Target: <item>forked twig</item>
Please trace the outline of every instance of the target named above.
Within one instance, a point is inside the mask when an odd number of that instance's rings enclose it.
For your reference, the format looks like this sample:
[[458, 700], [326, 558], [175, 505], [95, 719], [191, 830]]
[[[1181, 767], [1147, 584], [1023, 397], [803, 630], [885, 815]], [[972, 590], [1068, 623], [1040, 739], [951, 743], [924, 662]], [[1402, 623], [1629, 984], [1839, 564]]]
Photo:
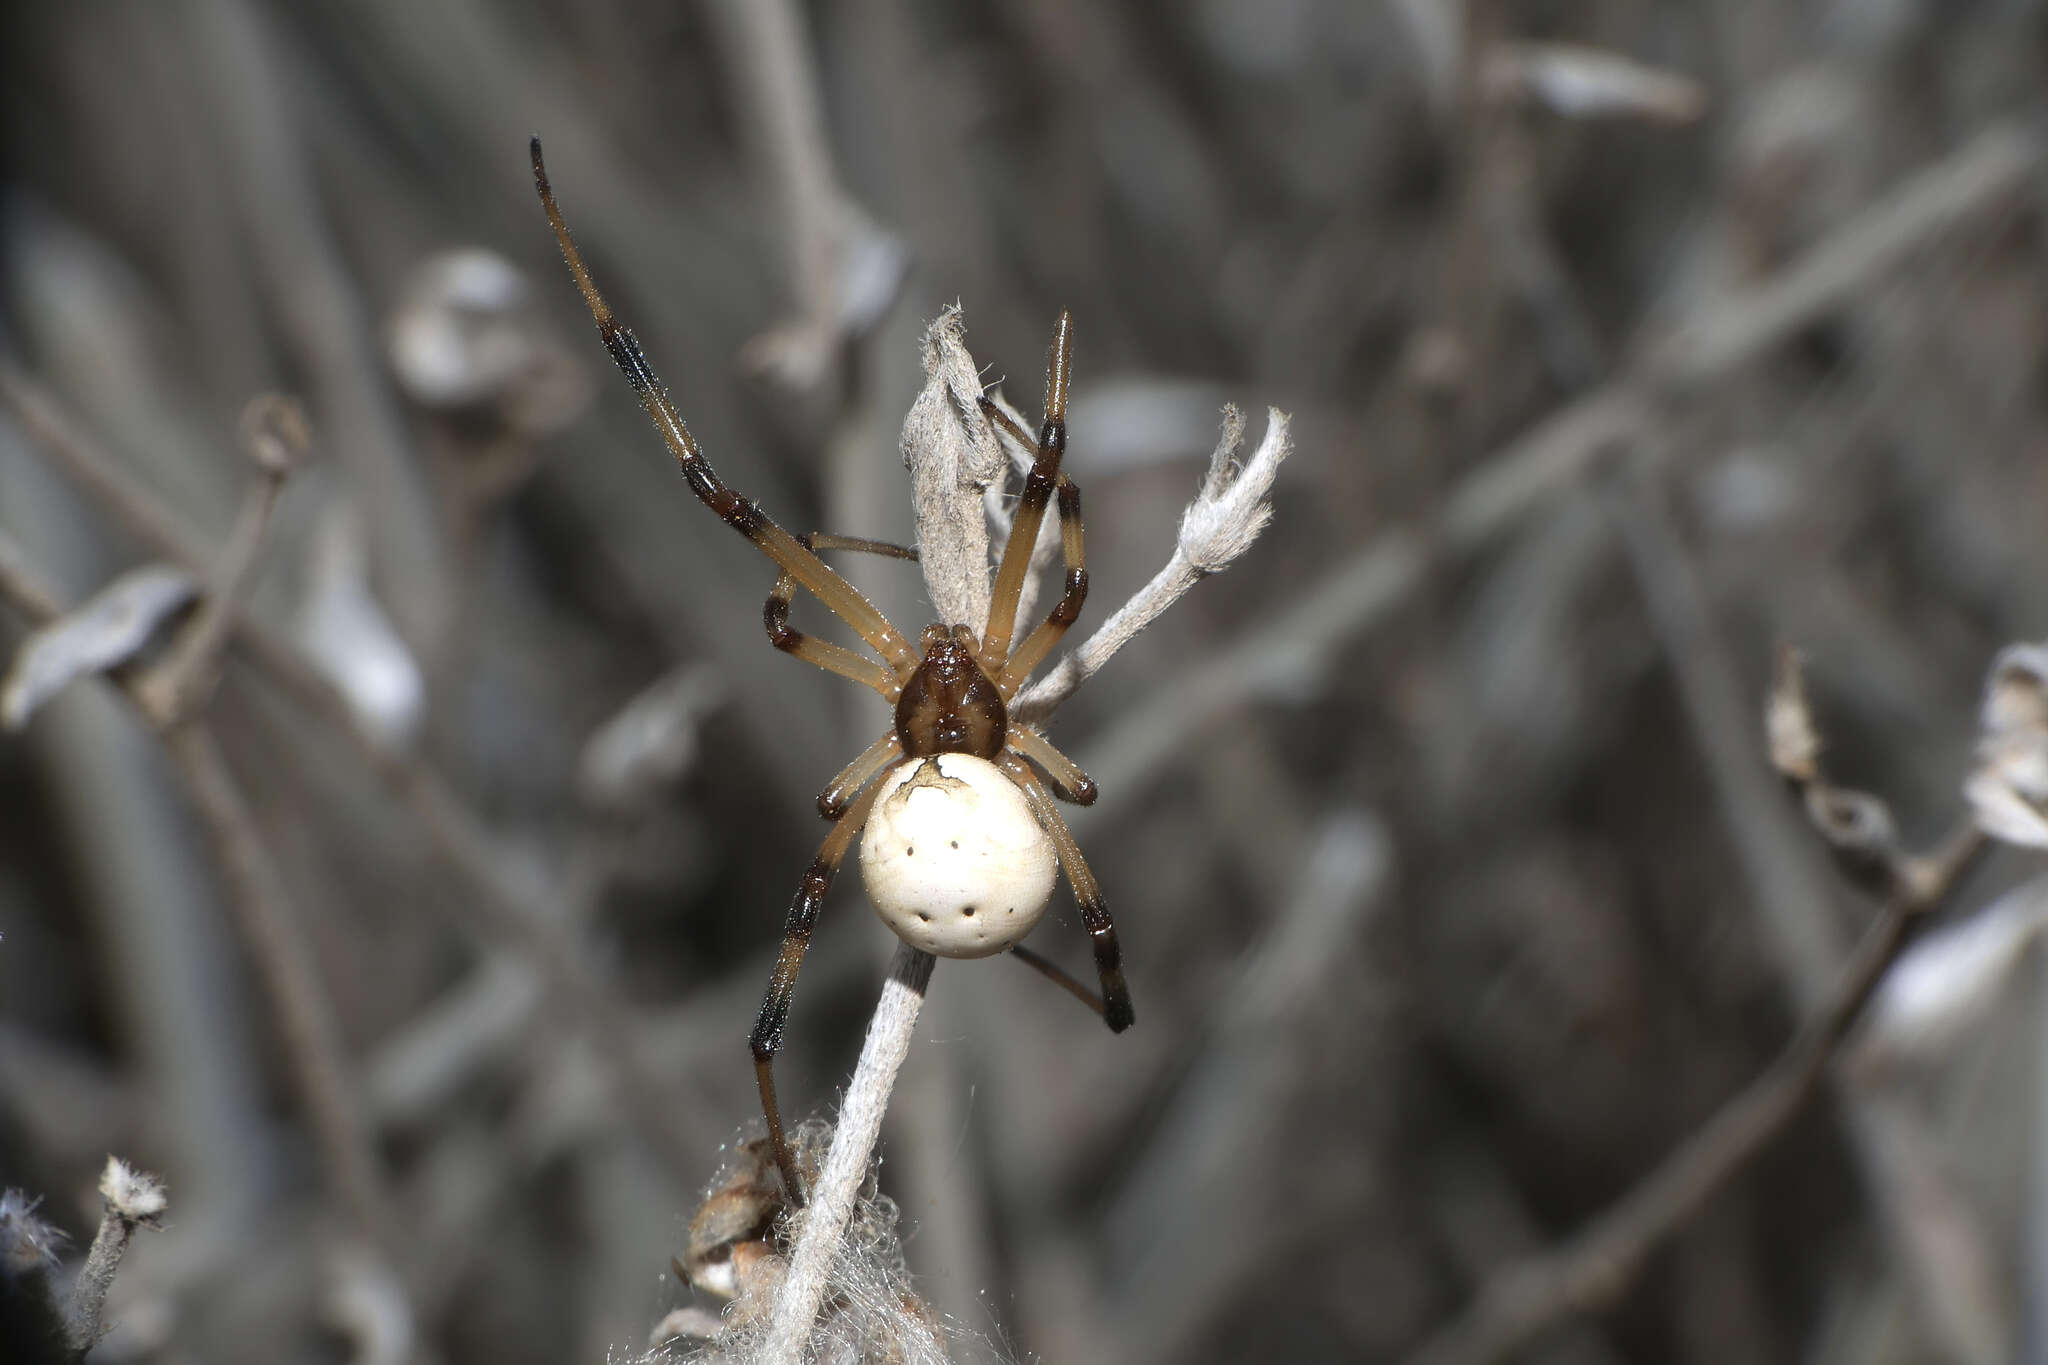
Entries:
[[1409, 1357], [1409, 1365], [1482, 1365], [1503, 1359], [1567, 1318], [1611, 1306], [1626, 1292], [1651, 1254], [1786, 1127], [1818, 1089], [1839, 1046], [1922, 919], [1940, 905], [1985, 842], [1973, 822], [1951, 836], [1937, 852], [1915, 862], [1853, 950], [1830, 990], [1773, 1063], [1613, 1206], [1567, 1242], [1491, 1276], [1467, 1310]]
[[1458, 483], [1428, 525], [1391, 528], [1299, 590], [1295, 603], [1166, 685], [1076, 755], [1103, 786], [1105, 806], [1136, 799], [1194, 731], [1261, 695], [1296, 692], [1349, 640], [1391, 616], [1441, 565], [1467, 558], [1563, 488], [1581, 480], [1615, 445], [1654, 427], [1662, 402], [1711, 387], [1959, 225], [2004, 204], [2024, 190], [2041, 159], [2042, 139], [2027, 125], [2001, 122], [1984, 130], [1946, 157], [1910, 177], [1777, 273], [1721, 301], [1646, 349], [1612, 381], [1559, 409], [1492, 455]]
[[[284, 1049], [330, 1179], [366, 1237], [387, 1254], [395, 1249], [395, 1219], [337, 1019], [281, 874], [257, 831], [253, 814], [203, 719], [160, 715], [147, 690], [150, 674], [123, 673], [112, 678], [163, 741], [215, 847], [229, 891], [228, 906], [280, 1027]], [[62, 597], [30, 568], [9, 537], [0, 534], [0, 599], [39, 625], [63, 611]]]

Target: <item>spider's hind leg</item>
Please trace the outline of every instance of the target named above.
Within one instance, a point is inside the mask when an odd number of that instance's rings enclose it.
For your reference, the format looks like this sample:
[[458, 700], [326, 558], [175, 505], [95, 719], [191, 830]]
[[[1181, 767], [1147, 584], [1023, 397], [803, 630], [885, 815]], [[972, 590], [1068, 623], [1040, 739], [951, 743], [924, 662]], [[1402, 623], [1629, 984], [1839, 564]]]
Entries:
[[1051, 960], [1021, 945], [1009, 949], [1010, 954], [1086, 1005], [1099, 1017], [1106, 1017], [1106, 1006], [1101, 996]]
[[1072, 889], [1091, 943], [1103, 1000], [1103, 1018], [1113, 1032], [1123, 1032], [1134, 1023], [1134, 1013], [1121, 966], [1120, 948], [1114, 925], [1099, 886], [1048, 791], [1024, 759], [1013, 752], [1003, 752], [993, 761], [1017, 784], [1051, 841]]

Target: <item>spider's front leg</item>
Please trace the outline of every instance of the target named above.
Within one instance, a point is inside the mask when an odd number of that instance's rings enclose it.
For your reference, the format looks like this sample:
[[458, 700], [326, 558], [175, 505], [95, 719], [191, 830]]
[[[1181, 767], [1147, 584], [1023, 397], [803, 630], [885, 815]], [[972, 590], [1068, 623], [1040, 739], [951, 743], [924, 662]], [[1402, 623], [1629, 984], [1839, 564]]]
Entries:
[[773, 1059], [781, 1044], [796, 982], [822, 904], [850, 846], [867, 821], [880, 786], [870, 785], [853, 803], [825, 839], [811, 867], [804, 874], [787, 914], [781, 949], [750, 1039], [764, 1115], [777, 1164], [790, 1202], [801, 1206], [805, 1196], [780, 1118], [773, 1077]]
[[[844, 647], [794, 629], [787, 623], [798, 582], [786, 568], [778, 577], [763, 608], [763, 622], [771, 643], [778, 649], [878, 692], [886, 702], [895, 703], [909, 671], [900, 664], [895, 671]], [[795, 539], [807, 551], [845, 549], [916, 561], [916, 550], [884, 542], [813, 532]]]
[[[997, 679], [1000, 693], [1006, 702], [1013, 699], [1025, 680], [1076, 621], [1086, 601], [1088, 586], [1079, 488], [1068, 475], [1059, 472], [1054, 483], [1066, 576], [1062, 595], [1039, 626], [1001, 664]], [[1058, 470], [1059, 452], [1048, 461], [1044, 444], [1033, 441], [999, 406], [985, 396], [980, 401], [984, 416], [1034, 456], [1033, 477], [1044, 467]], [[1022, 504], [1013, 525], [1010, 545], [1006, 545], [1004, 560], [1006, 567], [1024, 521]], [[1038, 521], [1030, 522], [1030, 539], [1035, 545]], [[1078, 804], [1089, 804], [1093, 796], [1075, 799]], [[1035, 761], [1045, 762], [1037, 753], [1030, 754]], [[1063, 449], [1064, 422], [1059, 429]]]
[[563, 256], [614, 361], [633, 388], [681, 470], [693, 493], [729, 526], [740, 533], [859, 633], [900, 675], [905, 676], [920, 662], [913, 646], [852, 584], [832, 570], [816, 553], [751, 502], [720, 480], [650, 365], [635, 335], [614, 316], [575, 244], [556, 201], [544, 165], [540, 140], [534, 137], [529, 148], [537, 192]]
[[[1120, 946], [1105, 899], [1074, 838], [1047, 789], [1024, 759], [1013, 751], [1005, 751], [993, 761], [1019, 787], [1051, 841], [1080, 909], [1083, 925], [1090, 938], [1102, 994], [1104, 1019], [1113, 1032], [1122, 1032], [1134, 1023], [1134, 1012], [1121, 968]], [[1031, 954], [1023, 959], [1037, 967]]]
[[1038, 441], [1032, 444], [1036, 458], [1026, 478], [992, 591], [988, 620], [982, 634], [980, 661], [992, 678], [1001, 674], [1009, 658], [1017, 612], [1041, 521], [1061, 479], [1060, 466], [1066, 443], [1066, 413], [1071, 376], [1072, 320], [1064, 309], [1057, 321], [1049, 356], [1043, 423]]

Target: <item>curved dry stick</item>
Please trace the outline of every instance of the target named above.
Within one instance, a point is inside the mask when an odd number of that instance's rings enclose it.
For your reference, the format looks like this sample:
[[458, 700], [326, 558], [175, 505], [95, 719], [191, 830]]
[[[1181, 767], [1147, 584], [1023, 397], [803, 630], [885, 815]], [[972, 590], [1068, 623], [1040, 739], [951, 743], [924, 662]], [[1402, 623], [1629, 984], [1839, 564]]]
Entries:
[[1503, 1359], [1566, 1319], [1613, 1305], [1631, 1287], [1647, 1258], [1791, 1122], [1819, 1087], [1837, 1048], [1924, 917], [1941, 902], [1985, 841], [1972, 825], [1959, 832], [1937, 853], [1917, 864], [1860, 940], [1825, 999], [1770, 1066], [1604, 1214], [1560, 1246], [1493, 1274], [1464, 1313], [1408, 1357], [1407, 1365], [1483, 1365]]

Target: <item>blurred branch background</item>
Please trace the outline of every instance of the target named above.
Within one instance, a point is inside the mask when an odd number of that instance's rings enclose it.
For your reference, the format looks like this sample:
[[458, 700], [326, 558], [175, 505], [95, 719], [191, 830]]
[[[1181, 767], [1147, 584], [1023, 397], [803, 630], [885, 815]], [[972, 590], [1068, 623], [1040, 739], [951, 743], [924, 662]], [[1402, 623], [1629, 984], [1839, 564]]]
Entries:
[[[1165, 563], [1228, 401], [1295, 415], [1272, 533], [1081, 688], [1052, 731], [1104, 789], [1074, 826], [1116, 910], [1141, 1022], [1120, 1038], [1013, 963], [942, 964], [885, 1134], [882, 1188], [902, 1205], [910, 1266], [935, 1308], [1019, 1358], [1077, 1361], [1398, 1359], [1509, 1267], [1594, 1220], [1766, 1066], [1834, 982], [1875, 913], [1771, 773], [1761, 717], [1778, 641], [1800, 646], [1831, 774], [1887, 798], [1908, 846], [1930, 848], [1960, 815], [1983, 674], [2000, 645], [2048, 633], [2048, 261], [2042, 205], [2048, 9], [2032, 0], [1630, 3], [922, 1], [106, 2], [8, 8], [0, 38], [0, 531], [52, 611], [151, 561], [245, 605], [220, 659], [181, 663], [179, 704], [152, 712], [140, 659], [114, 688], [72, 686], [0, 746], [0, 1184], [47, 1194], [43, 1215], [87, 1242], [109, 1149], [166, 1177], [172, 1215], [128, 1251], [94, 1360], [559, 1362], [630, 1353], [687, 1294], [666, 1270], [725, 1145], [758, 1121], [745, 1043], [790, 892], [821, 832], [814, 795], [885, 723], [872, 698], [768, 648], [758, 621], [771, 567], [696, 505], [592, 334], [532, 196], [526, 140], [538, 132], [578, 240], [723, 475], [790, 527], [900, 540], [911, 524], [898, 438], [928, 320], [957, 299], [986, 378], [1033, 413], [1052, 317], [1070, 307], [1080, 337], [1068, 469], [1087, 491], [1091, 627]], [[2048, 1331], [2042, 992], [2022, 953], [2044, 919], [2024, 856], [2000, 853], [1960, 886], [1957, 915], [2000, 899], [2001, 970], [1934, 974], [1970, 1019], [1934, 1038], [1874, 1037], [1813, 1108], [1664, 1245], [1609, 1310], [1545, 1336], [1528, 1360], [1999, 1362]], [[847, 884], [827, 908], [782, 1055], [785, 1110], [824, 1109], [847, 1072], [892, 943]], [[226, 593], [217, 562], [259, 486], [240, 415], [266, 391], [298, 395], [314, 435]], [[912, 630], [932, 615], [914, 571], [855, 560], [848, 572]], [[1064, 894], [1032, 945], [1078, 968], [1080, 930]], [[8, 657], [36, 623], [16, 593], [0, 624]]]

